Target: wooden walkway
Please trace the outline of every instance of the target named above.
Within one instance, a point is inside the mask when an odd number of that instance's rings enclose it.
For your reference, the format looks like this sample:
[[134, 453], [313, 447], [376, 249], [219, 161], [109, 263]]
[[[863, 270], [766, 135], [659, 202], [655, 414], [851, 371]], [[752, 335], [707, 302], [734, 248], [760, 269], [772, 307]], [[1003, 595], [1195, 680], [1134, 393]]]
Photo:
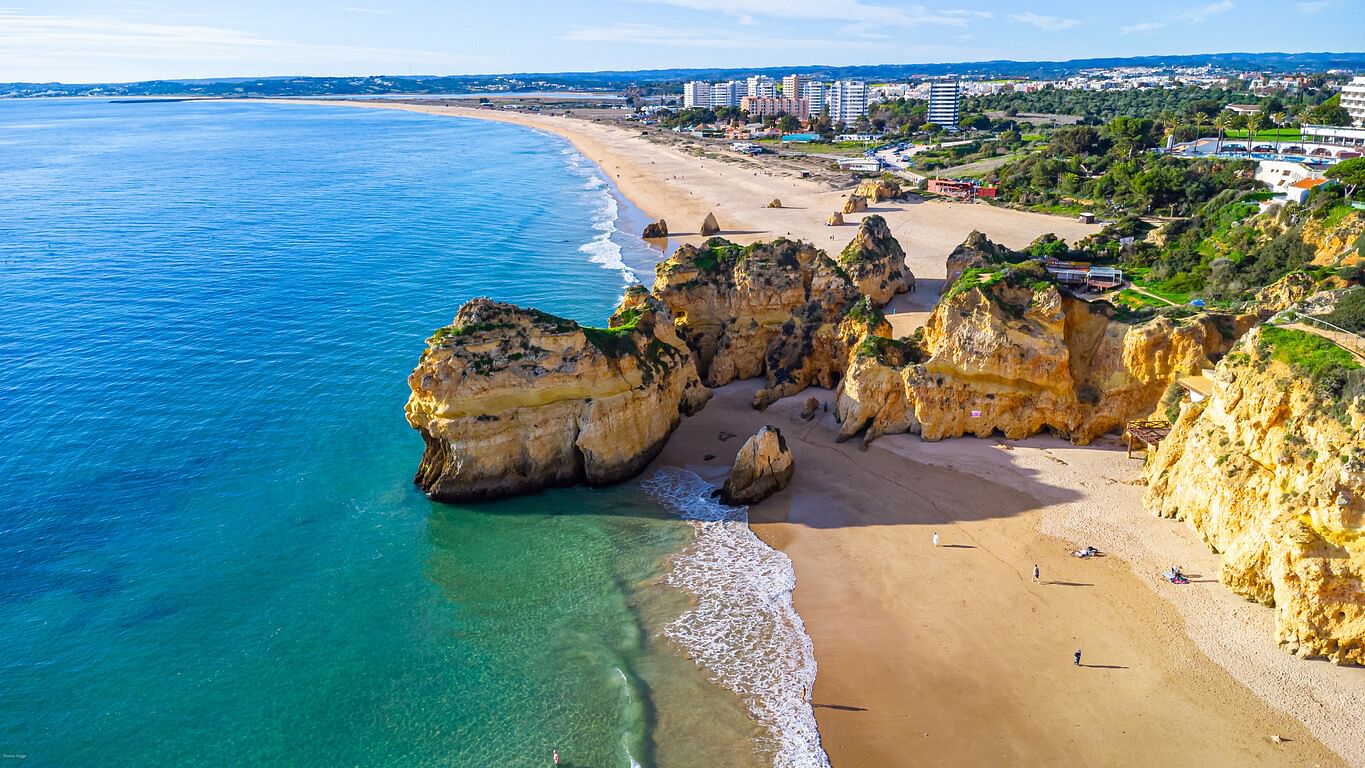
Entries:
[[1124, 432], [1127, 442], [1127, 457], [1132, 459], [1135, 442], [1141, 444], [1143, 450], [1148, 454], [1171, 432], [1171, 423], [1164, 420], [1148, 420], [1146, 421], [1129, 421]]

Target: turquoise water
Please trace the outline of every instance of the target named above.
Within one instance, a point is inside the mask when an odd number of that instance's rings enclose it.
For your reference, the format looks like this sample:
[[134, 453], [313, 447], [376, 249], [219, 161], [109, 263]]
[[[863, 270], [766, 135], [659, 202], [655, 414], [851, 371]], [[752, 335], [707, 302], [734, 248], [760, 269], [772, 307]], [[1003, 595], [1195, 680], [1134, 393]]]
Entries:
[[472, 508], [432, 505], [409, 484], [422, 444], [402, 418], [406, 379], [427, 335], [471, 296], [489, 295], [600, 324], [618, 299], [631, 268], [648, 266], [656, 255], [611, 227], [618, 208], [599, 175], [560, 140], [509, 126], [377, 110], [254, 104], [51, 102], [0, 102], [0, 478], [0, 754], [27, 755], [26, 765], [548, 765], [551, 749], [576, 766], [744, 764], [758, 732], [742, 706], [662, 635], [690, 601], [664, 582], [670, 556], [693, 541], [693, 528], [643, 495], [635, 484], [600, 491], [568, 490]]

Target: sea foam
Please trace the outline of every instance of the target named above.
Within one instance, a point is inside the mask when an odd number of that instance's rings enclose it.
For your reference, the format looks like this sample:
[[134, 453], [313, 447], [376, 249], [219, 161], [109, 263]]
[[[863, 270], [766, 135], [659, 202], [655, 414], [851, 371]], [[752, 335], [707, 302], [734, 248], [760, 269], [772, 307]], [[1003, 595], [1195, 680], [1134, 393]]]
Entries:
[[599, 233], [578, 248], [591, 262], [619, 272], [626, 283], [639, 283], [637, 275], [625, 262], [622, 248], [613, 238], [619, 231], [616, 225], [619, 218], [619, 206], [607, 180], [602, 177], [597, 166], [576, 150], [566, 148], [561, 151], [571, 172], [585, 180], [582, 188], [590, 197], [589, 204], [593, 207], [592, 227]]
[[684, 648], [709, 675], [714, 682], [739, 695], [757, 721], [772, 733], [772, 743], [760, 745], [760, 750], [771, 753], [774, 768], [828, 768], [830, 762], [821, 745], [813, 709], [802, 697], [802, 691], [812, 691], [816, 676], [813, 645], [791, 600], [796, 578], [790, 558], [763, 543], [747, 526], [747, 507], [728, 507], [710, 497], [714, 488], [693, 472], [676, 468], [661, 468], [641, 482], [644, 490], [663, 506], [693, 523], [698, 531], [695, 540], [675, 558], [666, 582], [695, 596], [696, 605], [665, 627], [665, 634]]

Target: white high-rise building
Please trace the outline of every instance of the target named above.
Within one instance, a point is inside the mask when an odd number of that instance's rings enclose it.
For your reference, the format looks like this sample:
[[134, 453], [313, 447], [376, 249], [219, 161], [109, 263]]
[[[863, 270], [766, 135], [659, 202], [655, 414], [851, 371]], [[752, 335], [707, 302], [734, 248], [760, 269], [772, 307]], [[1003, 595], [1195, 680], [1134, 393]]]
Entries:
[[757, 75], [748, 78], [746, 84], [746, 95], [750, 97], [761, 98], [776, 98], [776, 81], [772, 78], [767, 76]]
[[1347, 111], [1356, 127], [1365, 127], [1365, 76], [1355, 76], [1351, 82], [1342, 86], [1340, 105]]
[[835, 124], [841, 124], [851, 125], [867, 113], [868, 95], [866, 83], [862, 81], [836, 81], [830, 85], [829, 94], [829, 112], [831, 121]]
[[959, 118], [959, 81], [935, 81], [930, 84], [927, 117], [928, 121], [948, 131], [957, 131]]
[[782, 96], [785, 98], [802, 98], [801, 90], [804, 80], [801, 76], [794, 74], [786, 76], [782, 79]]
[[738, 107], [743, 94], [733, 80], [728, 82], [716, 83], [711, 86], [710, 107]]
[[801, 82], [801, 97], [807, 102], [808, 116], [817, 117], [823, 114], [826, 105], [825, 92], [825, 83], [806, 80]]
[[710, 106], [711, 94], [711, 85], [703, 81], [691, 81], [684, 84], [683, 89], [683, 108], [702, 108]]

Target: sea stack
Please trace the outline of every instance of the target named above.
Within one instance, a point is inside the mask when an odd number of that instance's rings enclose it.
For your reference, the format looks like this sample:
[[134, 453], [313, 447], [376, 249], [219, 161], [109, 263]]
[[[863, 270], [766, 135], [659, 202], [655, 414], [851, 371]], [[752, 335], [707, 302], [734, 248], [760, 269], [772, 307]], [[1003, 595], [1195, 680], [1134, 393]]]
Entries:
[[409, 424], [420, 432], [427, 446], [414, 481], [435, 501], [458, 502], [489, 499], [573, 484], [605, 485], [632, 477], [654, 458], [681, 417], [699, 409], [710, 396], [699, 380], [689, 348], [679, 340], [667, 310], [638, 285], [628, 292], [606, 329], [584, 327], [571, 320], [482, 298], [463, 305], [451, 325], [436, 331], [409, 379], [411, 394], [405, 410]]
[[757, 503], [786, 487], [794, 476], [794, 464], [791, 453], [779, 429], [770, 425], [765, 425], [741, 447], [737, 455], [730, 475], [720, 492], [720, 498], [725, 504], [736, 505]]
[[719, 225], [713, 213], [708, 213], [703, 222], [700, 228], [700, 235], [708, 237], [719, 234], [721, 230]]
[[853, 239], [840, 255], [838, 263], [849, 275], [860, 291], [878, 305], [884, 305], [896, 295], [911, 290], [915, 284], [915, 278], [907, 266], [905, 253], [898, 241], [893, 237], [884, 217], [873, 214], [863, 219]]
[[668, 237], [668, 229], [666, 221], [663, 219], [647, 224], [644, 228], [642, 234], [642, 239], [660, 239]]

